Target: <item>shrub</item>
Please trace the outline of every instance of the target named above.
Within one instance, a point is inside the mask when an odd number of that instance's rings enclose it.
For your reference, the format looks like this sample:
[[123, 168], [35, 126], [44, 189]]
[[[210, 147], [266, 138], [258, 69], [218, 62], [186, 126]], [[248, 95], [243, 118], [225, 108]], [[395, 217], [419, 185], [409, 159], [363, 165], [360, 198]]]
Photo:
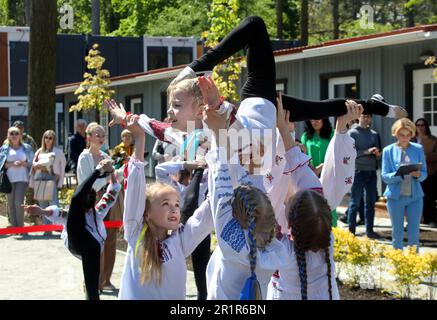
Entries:
[[393, 269], [389, 271], [395, 276], [396, 287], [400, 292], [401, 297], [410, 298], [415, 286], [419, 284], [425, 268], [425, 259], [417, 253], [416, 246], [408, 247], [404, 251], [397, 249], [390, 249], [385, 252], [385, 258], [386, 256]]
[[430, 284], [428, 294], [429, 294], [429, 298], [430, 300], [434, 300], [434, 291], [433, 287], [437, 276], [437, 253], [425, 253], [423, 256], [424, 264], [423, 277], [427, 279], [428, 280]]

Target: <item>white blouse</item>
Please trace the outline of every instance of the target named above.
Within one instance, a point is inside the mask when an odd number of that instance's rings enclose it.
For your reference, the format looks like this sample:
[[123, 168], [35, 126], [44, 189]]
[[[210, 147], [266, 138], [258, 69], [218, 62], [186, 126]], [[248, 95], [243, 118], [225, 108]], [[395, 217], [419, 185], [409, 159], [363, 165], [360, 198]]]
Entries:
[[[329, 300], [329, 281], [331, 281], [331, 291], [333, 300], [339, 300], [340, 298], [335, 273], [335, 263], [333, 257], [333, 238], [331, 234], [331, 244], [329, 251], [331, 268], [330, 275], [328, 279], [328, 270], [324, 251], [313, 252], [308, 250], [305, 254], [307, 281], [307, 296], [308, 300]], [[287, 236], [283, 236], [281, 241], [287, 249], [288, 253], [287, 257], [284, 257], [285, 261], [284, 266], [279, 270], [279, 274], [273, 275], [268, 286], [267, 300], [301, 300], [301, 285], [298, 266], [293, 241]]]
[[[122, 185], [118, 183], [110, 184], [99, 202], [95, 205], [96, 215], [96, 219], [94, 219], [94, 215], [92, 210], [89, 210], [84, 217], [86, 222], [85, 227], [89, 233], [93, 236], [100, 245], [101, 251], [103, 251], [104, 244], [107, 234], [103, 221], [109, 211], [115, 203]], [[46, 217], [54, 224], [63, 225], [63, 230], [61, 234], [61, 238], [64, 242], [64, 244], [68, 249], [68, 237], [66, 225], [67, 223], [67, 216], [62, 212], [58, 206], [53, 205], [46, 208], [53, 211], [52, 215]]]
[[[131, 157], [128, 166], [127, 186], [125, 196], [123, 221], [124, 225], [124, 237], [128, 245], [124, 268], [122, 273], [120, 289], [118, 298], [122, 300], [184, 300], [186, 296], [186, 274], [187, 270], [186, 259], [198, 245], [213, 229], [213, 225], [209, 202], [205, 200], [184, 225], [180, 225], [170, 236], [160, 243], [162, 253], [162, 279], [160, 284], [152, 280], [141, 285], [140, 254], [135, 255], [135, 248], [144, 223], [143, 218], [145, 207], [146, 180], [144, 173], [144, 166], [148, 163], [139, 161]], [[143, 249], [139, 246], [139, 251]]]
[[[97, 165], [94, 162], [93, 156], [88, 149], [84, 149], [80, 155], [78, 159], [77, 174], [78, 186], [89, 177], [95, 169]], [[103, 188], [109, 181], [109, 177], [103, 177], [97, 179], [93, 185], [93, 189], [97, 192]], [[105, 159], [110, 159], [109, 155], [101, 151], [100, 150], [100, 155]]]
[[[11, 183], [20, 182], [28, 182], [28, 168], [22, 166], [18, 167], [12, 166], [7, 169], [7, 175]], [[11, 147], [9, 149], [8, 155], [6, 161], [10, 162], [21, 161], [26, 161], [26, 159], [29, 163], [33, 159], [27, 159], [25, 152], [24, 153], [24, 148], [21, 146], [20, 148], [16, 150]]]
[[[251, 274], [249, 256], [248, 231], [242, 228], [233, 216], [231, 203], [233, 196], [233, 190], [230, 173], [223, 147], [209, 151], [206, 157], [209, 169], [209, 185], [211, 208], [218, 244], [207, 266], [207, 277], [208, 299], [221, 300], [238, 300], [246, 280]], [[286, 254], [285, 247], [277, 239], [273, 239], [271, 243], [263, 249], [257, 249], [257, 264], [255, 272], [261, 288], [262, 296], [266, 296], [268, 283], [273, 272], [282, 266]]]

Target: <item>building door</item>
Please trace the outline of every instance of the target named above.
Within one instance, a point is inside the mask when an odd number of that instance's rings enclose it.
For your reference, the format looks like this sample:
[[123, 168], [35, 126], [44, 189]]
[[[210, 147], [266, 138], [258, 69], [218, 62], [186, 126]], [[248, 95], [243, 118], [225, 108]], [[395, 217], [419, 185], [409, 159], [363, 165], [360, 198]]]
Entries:
[[1, 107], [0, 110], [0, 139], [1, 143], [6, 139], [7, 135], [7, 131], [9, 127], [9, 108], [5, 108]]
[[[337, 77], [329, 79], [328, 84], [329, 99], [340, 98], [358, 99], [357, 80], [356, 76], [346, 76], [344, 77]], [[334, 129], [336, 118], [334, 117], [330, 117], [330, 121]]]
[[434, 69], [422, 69], [418, 70], [413, 70], [413, 119], [414, 121], [420, 118], [425, 118], [430, 126], [431, 132], [433, 135], [437, 135], [437, 83], [436, 79], [432, 75]]

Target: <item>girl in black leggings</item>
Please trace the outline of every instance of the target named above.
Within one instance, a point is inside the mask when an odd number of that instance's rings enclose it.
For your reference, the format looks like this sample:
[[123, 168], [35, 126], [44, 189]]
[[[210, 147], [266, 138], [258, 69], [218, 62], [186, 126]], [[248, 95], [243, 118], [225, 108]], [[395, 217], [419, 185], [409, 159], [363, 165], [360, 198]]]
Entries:
[[[103, 221], [104, 218], [114, 204], [121, 187], [117, 181], [110, 160], [106, 159], [99, 163], [95, 170], [82, 184], [78, 186], [72, 198], [69, 210], [67, 216], [55, 205], [42, 209], [36, 205], [24, 206], [25, 210], [31, 214], [44, 215], [55, 224], [62, 224], [64, 227], [61, 236], [66, 246], [72, 254], [82, 260], [82, 265], [85, 283], [87, 298], [89, 300], [99, 300], [99, 294], [98, 287], [99, 283], [100, 261], [100, 257], [106, 237], [106, 230]], [[92, 187], [95, 180], [109, 173], [111, 173], [111, 183], [97, 205], [95, 205], [96, 198], [96, 194]]]
[[[199, 73], [211, 70], [218, 64], [244, 48], [247, 48], [247, 80], [241, 91], [241, 99], [256, 97], [264, 98], [276, 105], [276, 80], [274, 56], [264, 21], [259, 16], [251, 16], [246, 18], [235, 28], [215, 47], [186, 67], [173, 82], [177, 82], [185, 78], [193, 78]], [[314, 101], [283, 95], [282, 99], [284, 108], [290, 111], [290, 121], [299, 121], [325, 118], [331, 116], [338, 116], [347, 114], [346, 99], [332, 99], [320, 101]], [[402, 107], [386, 104], [382, 95], [376, 94], [369, 100], [354, 100], [362, 105], [365, 113], [397, 118], [407, 116], [406, 112]]]

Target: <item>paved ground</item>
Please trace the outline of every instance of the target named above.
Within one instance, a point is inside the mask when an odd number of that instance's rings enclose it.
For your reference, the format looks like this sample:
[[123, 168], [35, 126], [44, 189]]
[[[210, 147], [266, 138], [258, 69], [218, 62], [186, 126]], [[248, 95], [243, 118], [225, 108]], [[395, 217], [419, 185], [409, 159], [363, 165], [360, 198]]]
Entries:
[[[33, 233], [29, 235], [0, 236], [0, 300], [19, 299], [28, 300], [32, 299], [41, 300], [83, 300], [85, 296], [83, 290], [83, 279], [81, 261], [71, 255], [65, 247], [59, 237], [60, 233], [56, 233], [52, 236], [45, 236], [41, 233]], [[114, 285], [119, 288], [125, 255], [122, 251], [118, 251], [112, 279]], [[189, 271], [187, 277], [187, 299], [196, 299], [196, 290], [193, 273]], [[104, 292], [101, 296], [101, 300], [112, 300], [117, 299], [117, 292]], [[7, 227], [7, 220], [4, 216], [0, 216], [0, 228]]]
[[[28, 235], [0, 236], [0, 300], [10, 299], [63, 300], [84, 300], [82, 269], [80, 261], [69, 253], [59, 238], [59, 232], [51, 236], [45, 236], [41, 233], [35, 233]], [[118, 251], [112, 279], [113, 284], [118, 288], [120, 284], [120, 279], [125, 257], [124, 252]], [[196, 299], [196, 290], [193, 273], [188, 270], [187, 283], [187, 299]], [[391, 230], [390, 220], [379, 214], [375, 219], [375, 231]], [[117, 298], [117, 292], [104, 292], [101, 296], [101, 300], [113, 300]], [[388, 288], [394, 279], [385, 271], [384, 276]], [[417, 298], [423, 296], [428, 290], [428, 286], [421, 286]], [[0, 216], [0, 228], [7, 227], [7, 220], [4, 216]], [[364, 226], [357, 226], [357, 236], [363, 236], [365, 232]], [[420, 252], [437, 251], [436, 248], [421, 247]], [[341, 206], [336, 209], [341, 216], [347, 207]], [[339, 222], [339, 227], [346, 227], [344, 223]], [[390, 244], [387, 240], [381, 242]], [[420, 229], [427, 229], [424, 225]]]

